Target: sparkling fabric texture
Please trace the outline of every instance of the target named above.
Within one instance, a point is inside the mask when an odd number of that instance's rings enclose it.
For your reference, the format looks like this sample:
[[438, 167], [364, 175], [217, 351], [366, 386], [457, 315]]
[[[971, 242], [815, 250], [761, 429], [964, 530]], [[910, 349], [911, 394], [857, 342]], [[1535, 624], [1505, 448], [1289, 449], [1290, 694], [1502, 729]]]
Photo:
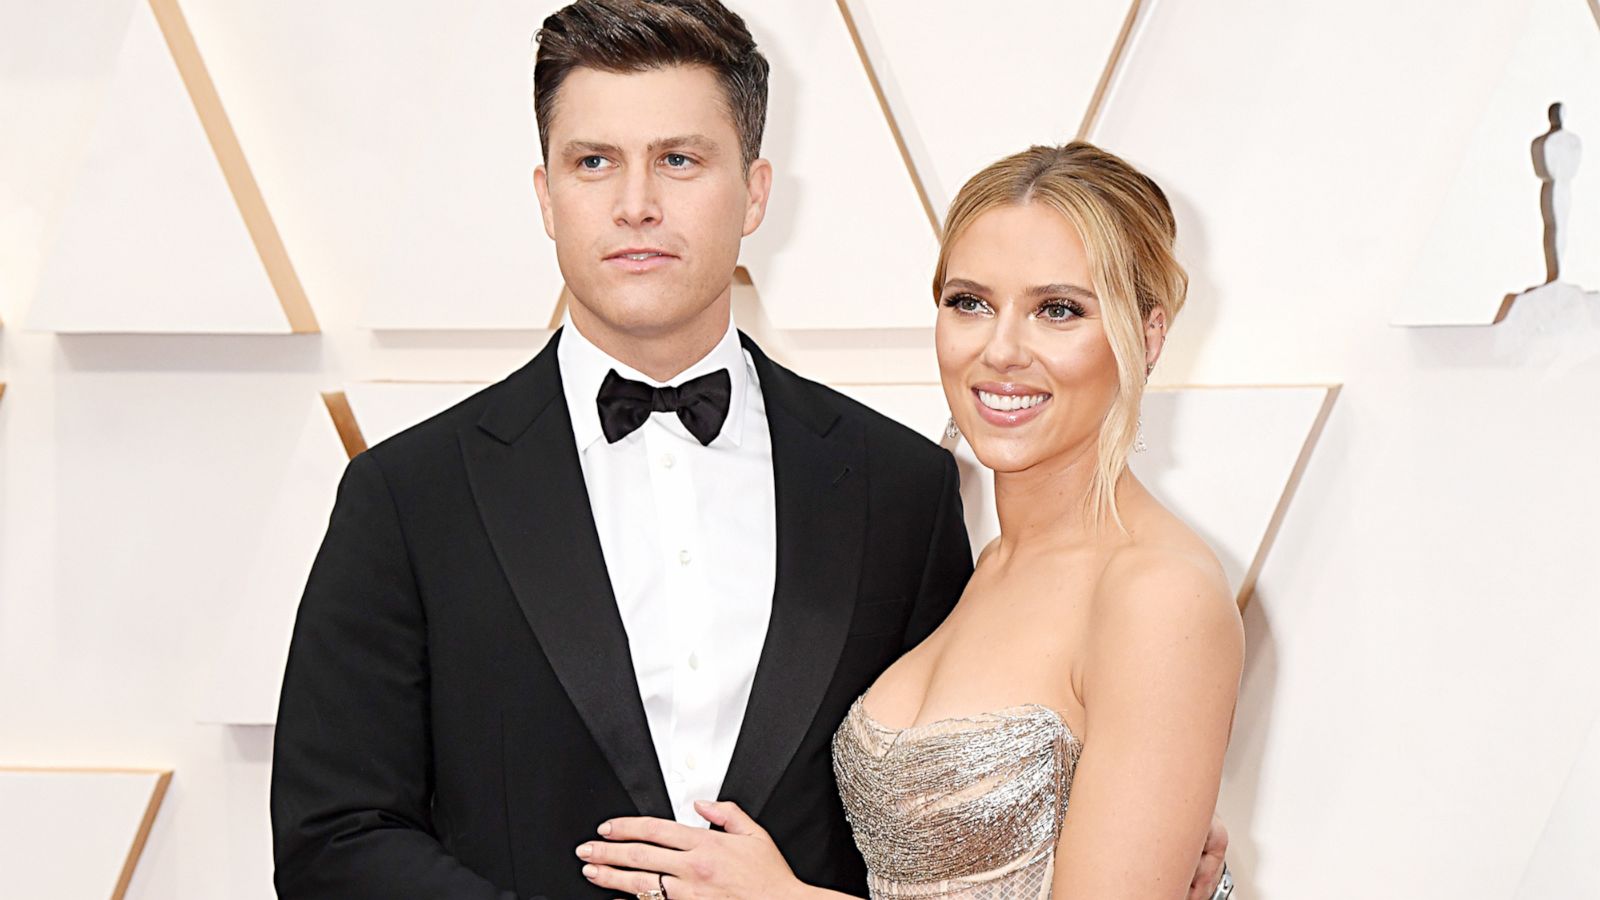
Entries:
[[1051, 894], [1055, 846], [1067, 806], [1072, 776], [1083, 746], [1055, 711], [1042, 705], [1025, 705], [969, 717], [945, 719], [906, 729], [891, 729], [871, 719], [858, 698], [833, 739], [834, 766], [841, 796], [859, 849], [869, 868], [869, 886], [873, 900], [912, 898], [958, 898], [962, 900], [1048, 900]]

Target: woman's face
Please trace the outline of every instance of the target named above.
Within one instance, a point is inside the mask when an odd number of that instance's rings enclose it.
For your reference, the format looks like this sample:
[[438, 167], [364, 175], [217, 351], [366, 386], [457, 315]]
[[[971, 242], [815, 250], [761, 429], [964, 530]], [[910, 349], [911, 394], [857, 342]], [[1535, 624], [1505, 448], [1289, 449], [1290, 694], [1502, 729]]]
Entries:
[[936, 349], [945, 393], [956, 422], [981, 462], [997, 472], [1019, 472], [1043, 463], [1094, 460], [1100, 426], [1118, 391], [1118, 371], [1093, 289], [1086, 249], [1072, 223], [1048, 205], [1032, 203], [995, 208], [980, 215], [951, 246], [936, 325]]

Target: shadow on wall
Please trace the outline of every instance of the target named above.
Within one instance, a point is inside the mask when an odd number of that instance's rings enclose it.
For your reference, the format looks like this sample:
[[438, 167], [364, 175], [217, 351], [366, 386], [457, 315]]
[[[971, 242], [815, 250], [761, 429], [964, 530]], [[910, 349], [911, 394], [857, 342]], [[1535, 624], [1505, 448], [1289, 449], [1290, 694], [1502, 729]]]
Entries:
[[[766, 214], [759, 229], [766, 247], [787, 247], [794, 234], [799, 211], [806, 200], [806, 186], [801, 183], [793, 166], [787, 163], [794, 158], [801, 123], [797, 119], [799, 103], [775, 91], [768, 104], [767, 120], [762, 137], [761, 155], [773, 162], [773, 182]], [[785, 54], [782, 41], [762, 41], [761, 50], [769, 64], [769, 84], [781, 91], [782, 86], [800, 84], [799, 69]], [[747, 260], [741, 255], [740, 266], [754, 265], [757, 280], [761, 276], [764, 259]], [[810, 190], [827, 190], [827, 185], [812, 184]]]
[[79, 372], [194, 372], [217, 373], [252, 372], [313, 374], [325, 370], [325, 349], [320, 333], [288, 335], [63, 333], [56, 337], [60, 355], [57, 369]]
[[1163, 186], [1177, 221], [1178, 258], [1188, 272], [1189, 286], [1186, 303], [1174, 326], [1175, 339], [1168, 342], [1157, 365], [1160, 381], [1166, 384], [1185, 384], [1193, 381], [1200, 350], [1219, 318], [1220, 292], [1217, 288], [1208, 265], [1209, 247], [1198, 209], [1182, 194]]
[[1569, 214], [1571, 202], [1570, 184], [1581, 158], [1581, 142], [1577, 136], [1563, 128], [1562, 113], [1563, 103], [1551, 104], [1548, 111], [1549, 130], [1534, 140], [1531, 146], [1534, 169], [1542, 184], [1540, 204], [1544, 228], [1544, 250], [1547, 272], [1547, 285], [1560, 279], [1561, 232]]
[[1577, 175], [1583, 150], [1581, 137], [1563, 127], [1563, 103], [1557, 102], [1548, 107], [1549, 129], [1530, 143], [1533, 168], [1541, 183], [1540, 208], [1543, 225], [1542, 250], [1546, 267], [1546, 282], [1505, 296], [1492, 329], [1431, 329], [1432, 334], [1417, 333], [1412, 340], [1418, 359], [1433, 367], [1463, 367], [1540, 365], [1558, 375], [1600, 359], [1600, 343], [1594, 339], [1600, 330], [1600, 285], [1583, 285], [1564, 280], [1564, 259], [1570, 261], [1566, 240], [1572, 221], [1572, 184]]
[[[1517, 299], [1536, 300], [1550, 293], [1569, 293], [1560, 289], [1582, 290], [1582, 286], [1563, 282], [1563, 257], [1567, 234], [1571, 228], [1572, 206], [1572, 184], [1577, 175], [1582, 156], [1582, 142], [1579, 136], [1563, 127], [1563, 103], [1555, 102], [1547, 110], [1549, 129], [1531, 142], [1530, 149], [1533, 167], [1540, 182], [1540, 209], [1543, 226], [1542, 248], [1546, 269], [1546, 282], [1506, 296], [1493, 324], [1499, 324], [1507, 320]], [[1600, 290], [1600, 286], [1587, 286], [1594, 290]]]
[[1140, 435], [1153, 435], [1146, 443], [1146, 449], [1129, 458], [1129, 462], [1136, 465], [1141, 483], [1167, 507], [1177, 509], [1185, 524], [1196, 533], [1218, 559], [1229, 578], [1237, 603], [1242, 586], [1233, 572], [1245, 578], [1252, 561], [1232, 554], [1227, 543], [1201, 525], [1195, 517], [1174, 504], [1167, 474], [1180, 469], [1184, 460], [1177, 455], [1175, 442], [1161, 439], [1159, 435], [1176, 435], [1183, 431], [1184, 404], [1177, 403], [1153, 408], [1147, 403], [1141, 416]]
[[1229, 865], [1241, 896], [1256, 896], [1260, 894], [1255, 878], [1260, 866], [1260, 849], [1256, 842], [1254, 816], [1258, 807], [1262, 770], [1277, 694], [1278, 664], [1270, 617], [1270, 604], [1257, 595], [1245, 610], [1244, 617], [1247, 652], [1231, 742], [1225, 763], [1218, 813], [1229, 830], [1230, 844], [1228, 852]]

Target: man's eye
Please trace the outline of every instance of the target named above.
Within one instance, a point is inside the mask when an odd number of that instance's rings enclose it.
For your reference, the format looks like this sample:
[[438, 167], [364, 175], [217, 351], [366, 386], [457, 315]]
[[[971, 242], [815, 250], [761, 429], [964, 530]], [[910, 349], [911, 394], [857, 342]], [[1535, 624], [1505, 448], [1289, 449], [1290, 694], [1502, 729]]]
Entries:
[[592, 170], [603, 168], [608, 161], [603, 156], [592, 155], [580, 159], [580, 166], [585, 169]]
[[663, 159], [669, 167], [676, 168], [685, 168], [692, 164], [693, 161], [685, 155], [680, 153], [669, 153]]

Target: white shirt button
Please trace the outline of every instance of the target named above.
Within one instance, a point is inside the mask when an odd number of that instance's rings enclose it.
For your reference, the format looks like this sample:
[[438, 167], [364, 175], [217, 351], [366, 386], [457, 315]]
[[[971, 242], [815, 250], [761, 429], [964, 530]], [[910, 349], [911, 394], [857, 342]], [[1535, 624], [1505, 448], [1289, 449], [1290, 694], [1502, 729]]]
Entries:
[[697, 759], [693, 754], [689, 754], [685, 758], [684, 765], [691, 771], [695, 771], [697, 764]]
[[700, 667], [700, 662], [697, 652], [691, 652], [688, 658], [688, 665], [691, 670], [697, 671]]
[[692, 557], [688, 550], [680, 550], [678, 557], [680, 564], [686, 566], [690, 564]]
[[675, 462], [674, 456], [670, 453], [665, 453], [661, 455], [659, 462], [661, 466], [668, 469], [672, 468]]

